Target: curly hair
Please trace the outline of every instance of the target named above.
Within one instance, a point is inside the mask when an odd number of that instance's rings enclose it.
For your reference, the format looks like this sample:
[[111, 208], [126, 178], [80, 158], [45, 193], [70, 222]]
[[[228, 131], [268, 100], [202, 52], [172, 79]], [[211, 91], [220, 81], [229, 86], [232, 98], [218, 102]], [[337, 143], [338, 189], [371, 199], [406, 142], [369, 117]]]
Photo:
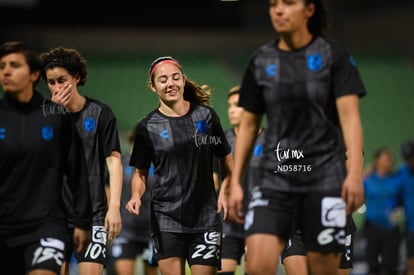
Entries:
[[79, 76], [80, 80], [78, 84], [80, 86], [85, 85], [87, 77], [87, 64], [86, 60], [76, 49], [59, 47], [48, 50], [47, 52], [41, 53], [40, 58], [43, 65], [42, 76], [43, 80], [47, 80], [46, 73], [47, 70], [55, 68], [63, 68], [67, 70], [70, 75], [74, 77]]

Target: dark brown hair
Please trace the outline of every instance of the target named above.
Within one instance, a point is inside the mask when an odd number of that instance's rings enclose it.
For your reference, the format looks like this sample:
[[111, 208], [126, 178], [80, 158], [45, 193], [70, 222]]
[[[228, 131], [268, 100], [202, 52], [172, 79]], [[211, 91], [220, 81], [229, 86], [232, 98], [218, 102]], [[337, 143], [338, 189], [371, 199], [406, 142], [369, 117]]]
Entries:
[[80, 53], [75, 49], [61, 47], [57, 47], [49, 50], [49, 51], [41, 54], [41, 60], [43, 64], [42, 78], [47, 81], [46, 75], [46, 71], [49, 69], [57, 68], [57, 67], [66, 69], [71, 76], [74, 77], [79, 76], [80, 80], [79, 81], [78, 86], [82, 86], [86, 83], [87, 75], [87, 63]]
[[[0, 58], [4, 57], [6, 55], [14, 53], [19, 53], [23, 54], [29, 67], [31, 73], [37, 72], [42, 70], [42, 64], [41, 64], [38, 52], [23, 42], [19, 41], [10, 41], [4, 43], [0, 45]], [[33, 84], [33, 86], [36, 86], [39, 81], [39, 77]]]
[[308, 5], [312, 3], [315, 5], [315, 11], [313, 16], [309, 19], [308, 24], [308, 28], [310, 32], [312, 35], [317, 36], [325, 36], [327, 31], [328, 31], [329, 25], [329, 18], [325, 1], [323, 0], [305, 0], [305, 4]]

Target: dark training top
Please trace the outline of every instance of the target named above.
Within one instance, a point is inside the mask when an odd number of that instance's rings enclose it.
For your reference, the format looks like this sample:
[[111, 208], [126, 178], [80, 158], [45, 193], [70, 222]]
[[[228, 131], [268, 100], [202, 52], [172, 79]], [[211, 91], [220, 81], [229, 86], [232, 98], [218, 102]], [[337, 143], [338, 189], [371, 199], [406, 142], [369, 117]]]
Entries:
[[61, 193], [64, 177], [67, 177], [67, 183], [75, 193], [75, 225], [82, 227], [87, 227], [90, 215], [88, 192], [88, 183], [86, 179], [86, 165], [83, 157], [80, 143], [66, 110], [61, 108], [39, 94], [35, 92], [29, 103], [20, 103], [11, 99], [7, 93], [0, 101], [0, 234], [6, 234], [6, 238], [20, 237], [22, 241], [34, 240], [43, 237], [61, 237], [62, 232], [55, 232], [51, 229], [47, 232], [37, 232], [41, 235], [35, 236], [31, 233], [37, 225], [52, 224], [65, 222], [66, 215], [63, 204]]
[[324, 191], [341, 187], [346, 173], [345, 160], [345, 145], [343, 139], [336, 106], [336, 99], [342, 96], [349, 95], [364, 96], [366, 92], [352, 56], [343, 48], [321, 37], [317, 37], [308, 45], [301, 49], [287, 52], [279, 49], [277, 40], [264, 45], [254, 53], [244, 74], [241, 87], [239, 105], [249, 111], [258, 114], [266, 113], [268, 123], [263, 151], [261, 178], [260, 183], [262, 187], [282, 191], [302, 192], [311, 191]]
[[87, 163], [90, 186], [90, 191], [93, 215], [92, 220], [92, 225], [104, 225], [105, 216], [108, 208], [105, 190], [105, 186], [109, 184], [109, 174], [106, 162], [106, 158], [110, 156], [114, 150], [121, 153], [119, 135], [116, 123], [116, 119], [110, 107], [103, 103], [86, 97], [86, 103], [84, 109], [75, 113], [71, 113], [75, 121], [77, 131], [82, 141]]
[[212, 108], [191, 103], [190, 111], [183, 117], [168, 117], [159, 112], [158, 109], [151, 112], [137, 125], [133, 150], [131, 156], [130, 165], [140, 169], [149, 169], [151, 161], [154, 165], [155, 184], [152, 193], [152, 231], [187, 233], [205, 232], [207, 230], [218, 230], [221, 222], [217, 210], [217, 195], [214, 188], [212, 161], [214, 153], [220, 159], [230, 153], [230, 148], [216, 112]]
[[[258, 174], [261, 156], [262, 156], [264, 143], [265, 129], [262, 129], [258, 135], [256, 141], [249, 163], [246, 170], [243, 175], [241, 183], [245, 196], [244, 195], [245, 204], [244, 209], [247, 209], [247, 202], [251, 191], [258, 181]], [[223, 234], [233, 237], [238, 238], [244, 238], [244, 225], [236, 222], [223, 222]], [[227, 139], [231, 146], [233, 151], [236, 138], [235, 130], [232, 128], [225, 132]]]

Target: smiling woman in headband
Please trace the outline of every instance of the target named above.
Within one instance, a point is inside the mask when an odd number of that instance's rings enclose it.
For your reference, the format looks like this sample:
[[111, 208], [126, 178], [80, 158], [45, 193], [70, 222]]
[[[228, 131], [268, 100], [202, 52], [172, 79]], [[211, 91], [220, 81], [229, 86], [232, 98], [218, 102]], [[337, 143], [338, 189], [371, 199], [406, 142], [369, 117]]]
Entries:
[[[191, 274], [215, 274], [220, 267], [221, 223], [220, 212], [224, 210], [224, 217], [227, 217], [226, 193], [231, 171], [231, 162], [230, 147], [225, 137], [218, 115], [209, 105], [210, 99], [210, 91], [207, 86], [201, 86], [187, 78], [180, 63], [173, 57], [165, 56], [156, 59], [150, 66], [149, 75], [149, 89], [158, 96], [159, 106], [138, 122], [135, 132], [135, 139], [131, 156], [130, 165], [135, 167], [131, 185], [131, 198], [125, 207], [129, 212], [136, 215], [140, 213], [141, 198], [146, 189], [148, 173], [151, 163], [154, 163], [154, 175], [156, 179], [152, 192], [151, 209], [152, 238], [155, 256], [162, 274], [184, 274], [186, 261], [191, 269]], [[220, 159], [224, 178], [218, 198], [215, 190], [213, 178], [213, 154]]]

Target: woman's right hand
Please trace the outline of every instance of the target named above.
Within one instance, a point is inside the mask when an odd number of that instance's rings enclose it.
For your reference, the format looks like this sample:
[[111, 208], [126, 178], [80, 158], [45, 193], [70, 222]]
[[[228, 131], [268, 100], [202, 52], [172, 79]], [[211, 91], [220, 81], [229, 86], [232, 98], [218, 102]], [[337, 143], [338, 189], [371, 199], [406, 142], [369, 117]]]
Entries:
[[243, 201], [243, 196], [244, 196], [242, 187], [241, 187], [240, 183], [236, 183], [232, 182], [230, 188], [229, 203], [228, 201], [230, 221], [231, 220], [243, 224], [244, 222]]
[[135, 215], [139, 215], [139, 211], [141, 206], [141, 200], [139, 194], [133, 194], [130, 199], [125, 206], [126, 210], [131, 214]]

